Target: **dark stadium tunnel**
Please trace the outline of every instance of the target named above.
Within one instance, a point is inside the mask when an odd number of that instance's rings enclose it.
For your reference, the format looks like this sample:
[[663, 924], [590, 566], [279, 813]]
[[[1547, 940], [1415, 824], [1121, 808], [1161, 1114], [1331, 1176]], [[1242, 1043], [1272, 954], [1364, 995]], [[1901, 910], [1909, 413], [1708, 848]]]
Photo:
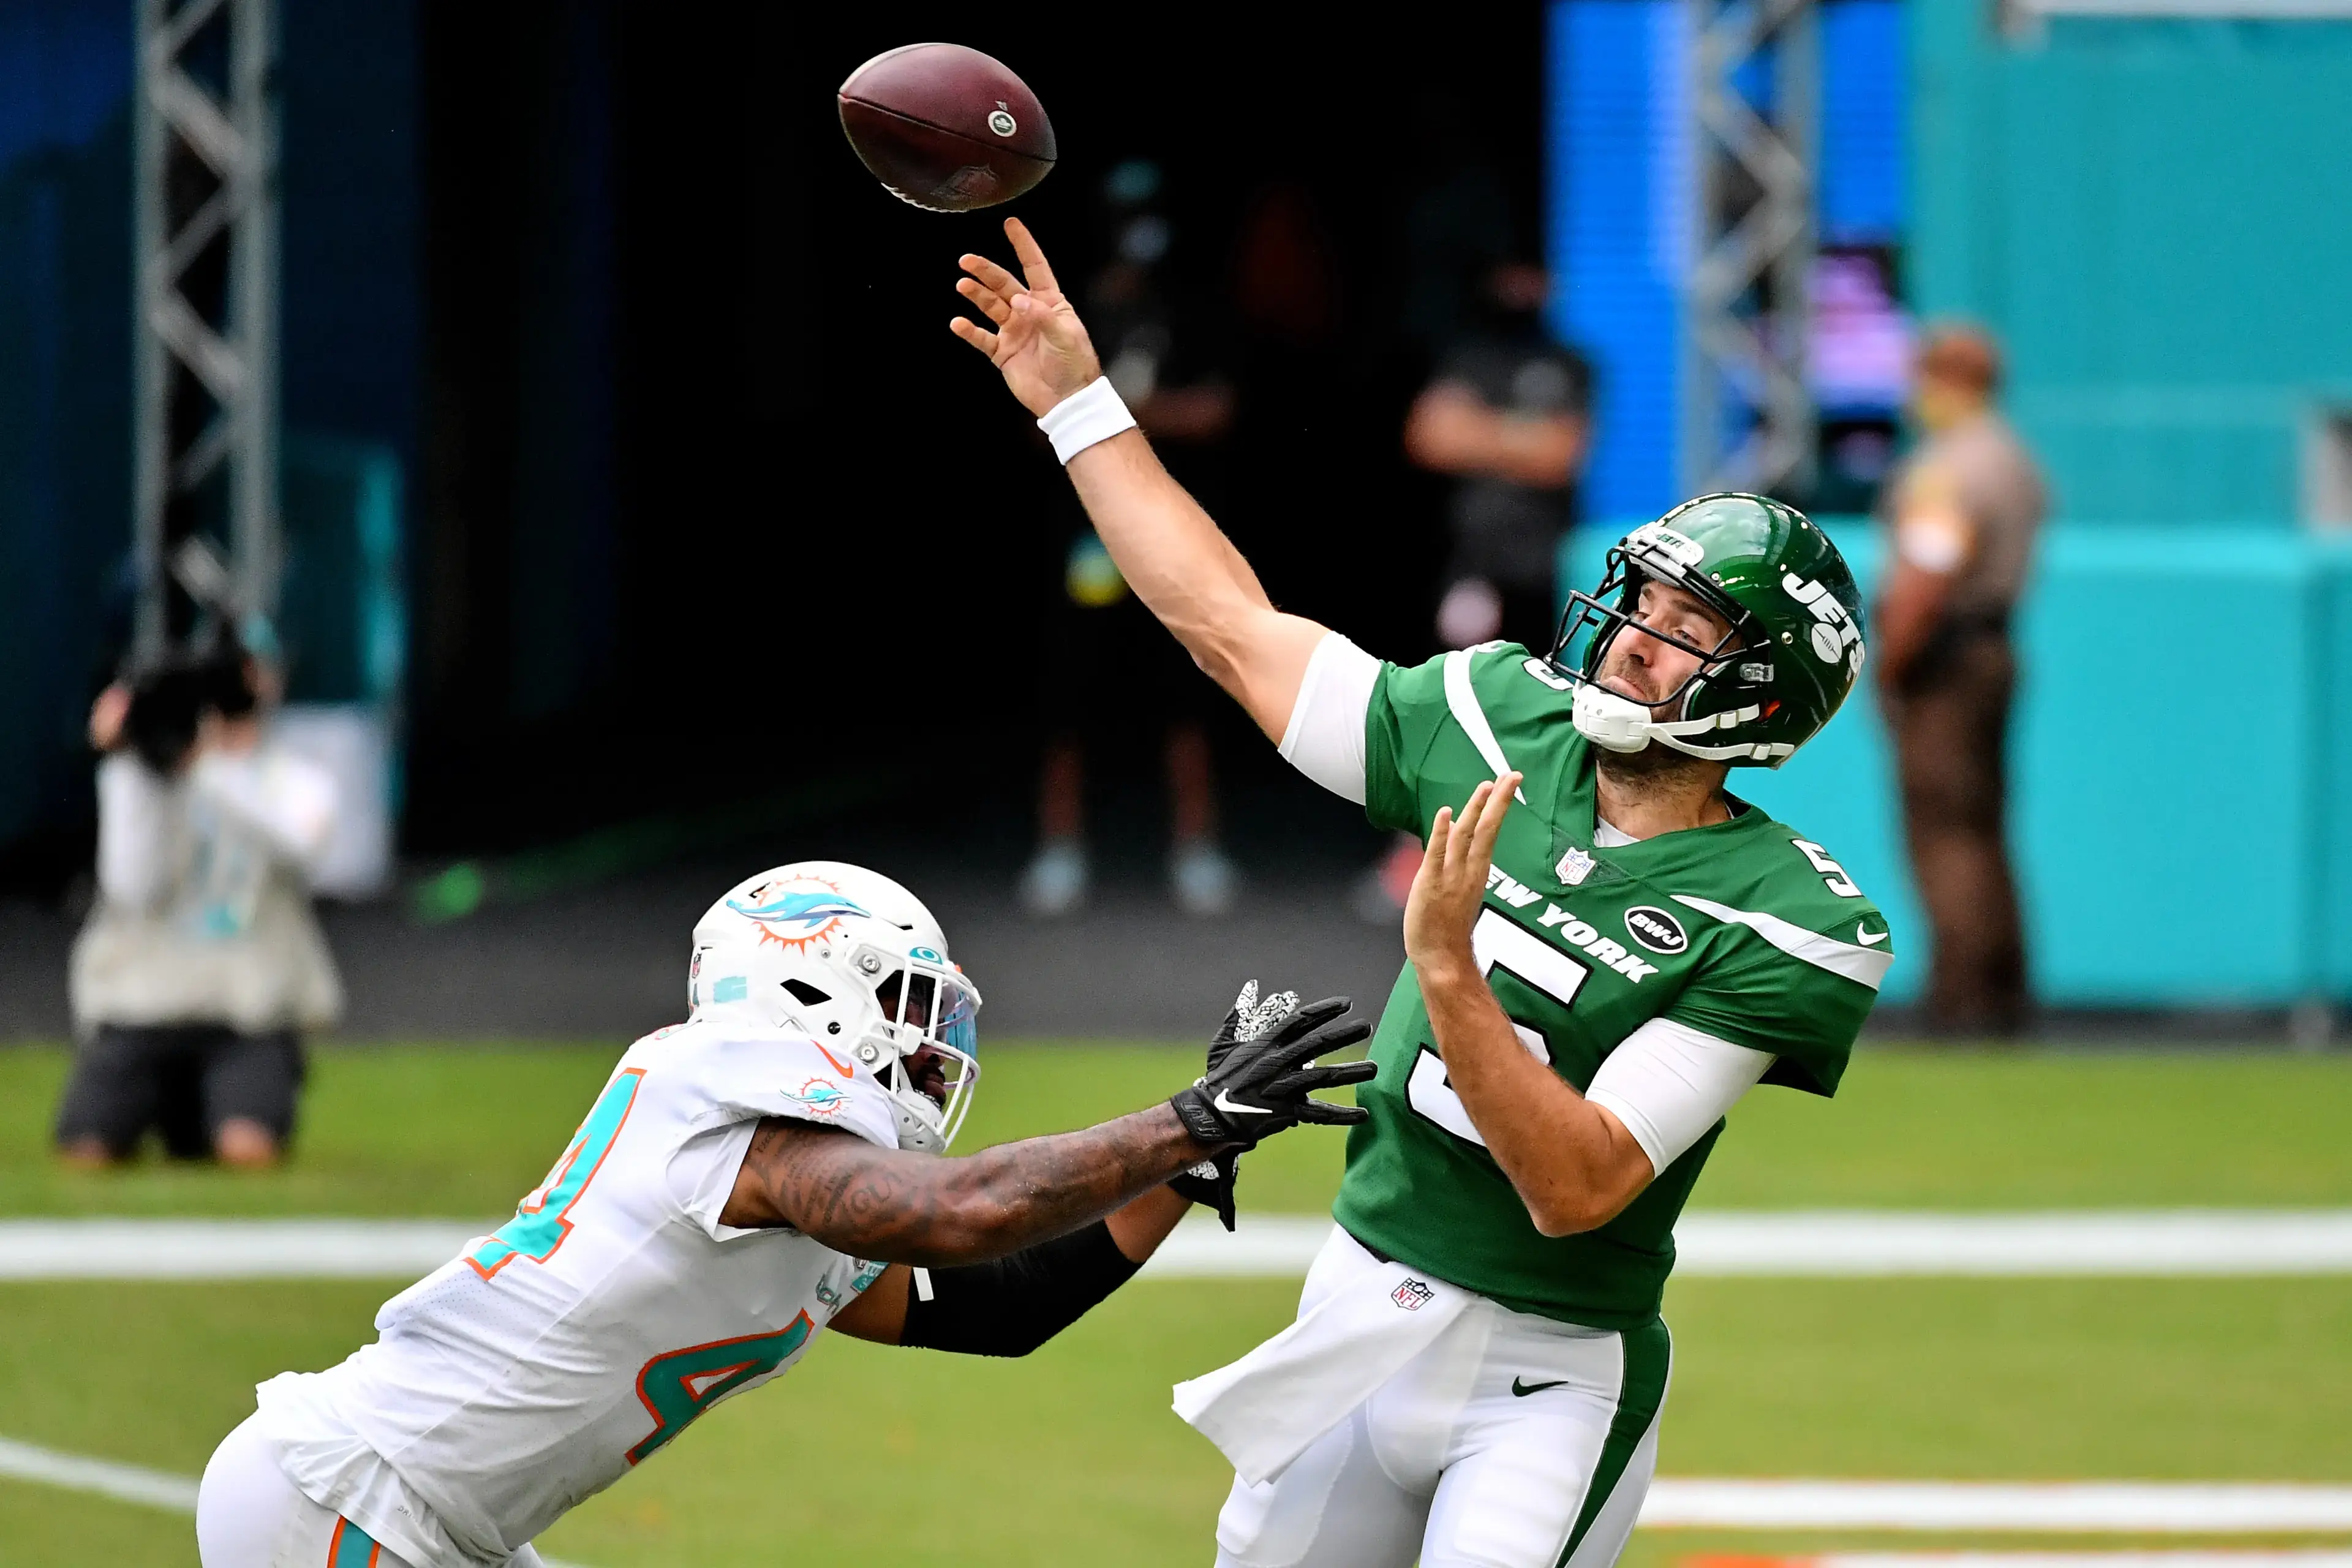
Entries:
[[[424, 337], [411, 563], [414, 594], [406, 847], [421, 853], [518, 847], [612, 821], [752, 797], [828, 769], [906, 767], [900, 785], [965, 813], [1020, 814], [1036, 733], [1031, 626], [1058, 582], [1066, 526], [1051, 458], [987, 367], [944, 330], [961, 251], [1005, 252], [996, 214], [919, 214], [881, 192], [842, 141], [831, 94], [860, 60], [903, 41], [950, 37], [1000, 54], [1039, 92], [1055, 120], [1064, 163], [1016, 205], [1070, 276], [1093, 265], [1095, 194], [1111, 163], [1145, 154], [1165, 168], [1181, 260], [1221, 298], [1232, 299], [1243, 227], [1273, 203], [1306, 235], [1308, 271], [1245, 303], [1229, 360], [1240, 408], [1223, 519], [1279, 599], [1400, 658], [1423, 653], [1435, 509], [1398, 451], [1400, 419], [1423, 365], [1395, 320], [1401, 195], [1447, 157], [1480, 156], [1499, 169], [1528, 235], [1536, 224], [1540, 7], [1512, 8], [1519, 47], [1415, 36], [1407, 81], [1395, 39], [1241, 11], [1187, 15], [1188, 38], [1225, 32], [1246, 48], [1107, 47], [1098, 24], [981, 26], [954, 7], [894, 7], [885, 21], [752, 5], [689, 12], [636, 5], [464, 5], [431, 0], [417, 14]], [[1291, 784], [1234, 714], [1217, 747], [1241, 816]], [[1475, 99], [1488, 146], [1415, 134]], [[903, 731], [907, 702], [933, 702], [937, 727], [910, 752]]]

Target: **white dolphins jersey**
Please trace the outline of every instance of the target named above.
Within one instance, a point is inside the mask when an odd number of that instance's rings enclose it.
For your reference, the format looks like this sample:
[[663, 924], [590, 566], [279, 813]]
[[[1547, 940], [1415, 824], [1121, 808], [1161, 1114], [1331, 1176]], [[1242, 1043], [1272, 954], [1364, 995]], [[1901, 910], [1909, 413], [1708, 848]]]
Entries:
[[791, 1230], [740, 1230], [719, 1222], [758, 1119], [778, 1115], [845, 1129], [881, 1147], [897, 1148], [893, 1104], [880, 1085], [818, 1041], [793, 1036], [748, 1037], [740, 1024], [692, 1021], [640, 1039], [625, 1055], [553, 1169], [507, 1224], [383, 1305], [374, 1321], [380, 1338], [323, 1373], [286, 1373], [258, 1387], [260, 1419], [291, 1479], [307, 1494], [417, 1565], [498, 1564], [567, 1510], [642, 1463], [718, 1401], [780, 1375], [803, 1355], [815, 1334], [883, 1270]]

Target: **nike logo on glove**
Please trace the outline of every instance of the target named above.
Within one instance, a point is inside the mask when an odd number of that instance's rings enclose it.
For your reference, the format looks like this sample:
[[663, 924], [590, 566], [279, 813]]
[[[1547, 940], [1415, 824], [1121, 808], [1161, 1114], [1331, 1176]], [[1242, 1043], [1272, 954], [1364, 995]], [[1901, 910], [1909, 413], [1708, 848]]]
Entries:
[[1252, 1106], [1232, 1100], [1225, 1090], [1221, 1089], [1212, 1103], [1216, 1110], [1226, 1113], [1271, 1114], [1266, 1108]]
[[1876, 933], [1870, 933], [1862, 930], [1858, 923], [1857, 930], [1857, 941], [1865, 945], [1871, 945], [1885, 941], [1892, 931], [1882, 931]]
[[1527, 1384], [1515, 1376], [1511, 1390], [1513, 1395], [1523, 1397], [1543, 1391], [1565, 1385], [1569, 1380], [1564, 1379], [1533, 1384]]

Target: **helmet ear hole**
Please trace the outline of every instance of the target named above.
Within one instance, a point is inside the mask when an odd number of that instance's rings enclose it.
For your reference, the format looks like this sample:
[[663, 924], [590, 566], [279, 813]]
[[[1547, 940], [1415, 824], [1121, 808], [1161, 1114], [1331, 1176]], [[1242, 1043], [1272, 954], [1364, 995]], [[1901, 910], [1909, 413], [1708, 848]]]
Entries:
[[795, 977], [783, 981], [782, 987], [798, 1001], [804, 1005], [814, 1006], [824, 1005], [832, 1000], [831, 994], [802, 979]]

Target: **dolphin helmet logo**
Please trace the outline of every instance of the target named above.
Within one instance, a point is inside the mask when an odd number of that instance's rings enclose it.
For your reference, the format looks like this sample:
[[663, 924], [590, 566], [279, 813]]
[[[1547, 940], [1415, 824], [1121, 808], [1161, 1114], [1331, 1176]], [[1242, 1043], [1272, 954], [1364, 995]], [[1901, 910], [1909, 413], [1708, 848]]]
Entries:
[[761, 941], [801, 950], [835, 931], [845, 918], [868, 916], [869, 910], [814, 879], [797, 879], [763, 884], [748, 889], [743, 899], [725, 900], [727, 909], [758, 924]]

